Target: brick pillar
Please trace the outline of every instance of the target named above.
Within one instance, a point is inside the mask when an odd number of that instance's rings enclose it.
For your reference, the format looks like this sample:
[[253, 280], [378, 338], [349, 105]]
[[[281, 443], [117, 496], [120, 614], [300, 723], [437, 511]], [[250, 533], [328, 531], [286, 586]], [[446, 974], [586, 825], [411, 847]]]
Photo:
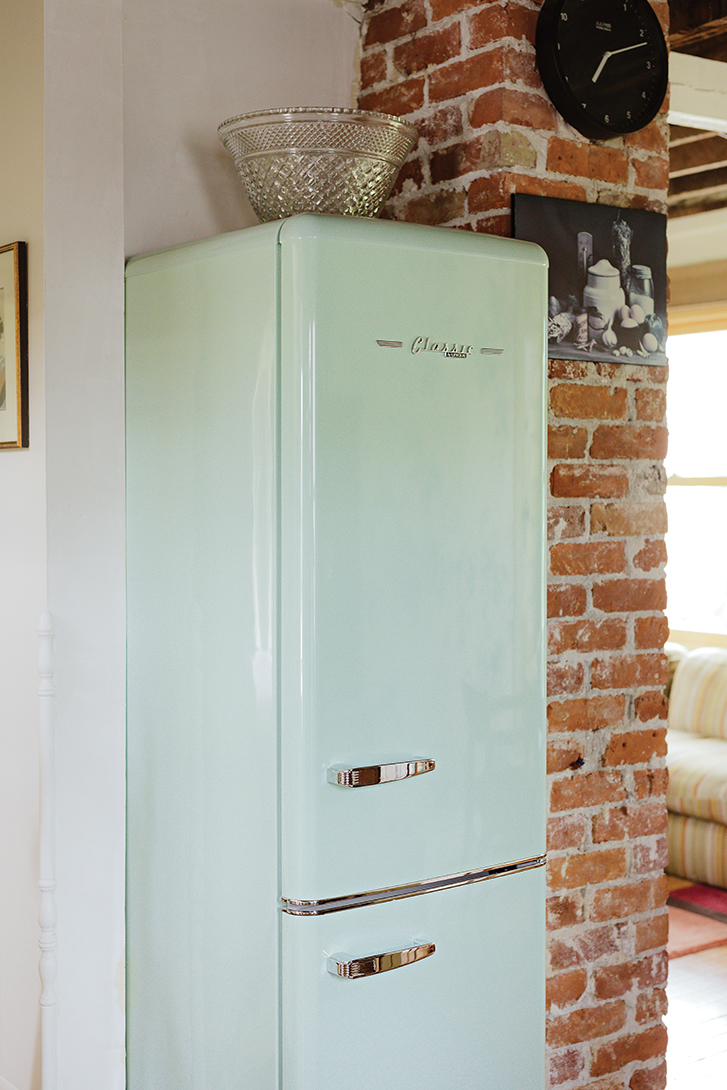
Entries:
[[[666, 367], [550, 360], [549, 443], [549, 904], [548, 1042], [551, 1085], [562, 1090], [663, 1090], [666, 1084], [664, 1027], [667, 923], [663, 869], [666, 863], [664, 644], [667, 634], [664, 584]], [[665, 113], [639, 134], [606, 142], [587, 141], [563, 122], [542, 88], [533, 54], [538, 0], [370, 0], [364, 7], [360, 106], [406, 116], [419, 127], [420, 141], [401, 173], [385, 214], [391, 218], [510, 235], [510, 194], [523, 192], [665, 212], [668, 177], [668, 133]], [[668, 4], [653, 3], [666, 30]]]

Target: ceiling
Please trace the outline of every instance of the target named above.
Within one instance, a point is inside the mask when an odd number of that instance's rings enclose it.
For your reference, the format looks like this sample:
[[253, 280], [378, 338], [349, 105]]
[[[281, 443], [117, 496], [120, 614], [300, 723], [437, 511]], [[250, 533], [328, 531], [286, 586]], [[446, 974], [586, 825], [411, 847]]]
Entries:
[[[711, 210], [727, 206], [727, 134], [670, 125], [670, 183], [668, 201], [670, 218]], [[669, 0], [670, 18], [669, 44], [672, 50], [727, 63], [727, 0]]]

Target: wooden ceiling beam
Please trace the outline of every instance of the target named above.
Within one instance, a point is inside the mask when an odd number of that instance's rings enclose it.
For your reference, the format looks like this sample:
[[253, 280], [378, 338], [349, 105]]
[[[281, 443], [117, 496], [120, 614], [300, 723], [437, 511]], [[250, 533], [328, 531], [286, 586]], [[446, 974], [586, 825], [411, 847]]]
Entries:
[[719, 134], [709, 134], [708, 138], [695, 142], [672, 146], [670, 152], [670, 178], [678, 177], [703, 171], [711, 168], [727, 166], [727, 139]]
[[719, 23], [727, 19], [727, 0], [669, 0], [669, 10], [670, 16], [669, 33], [670, 41], [673, 36], [692, 33], [707, 28], [710, 24]]

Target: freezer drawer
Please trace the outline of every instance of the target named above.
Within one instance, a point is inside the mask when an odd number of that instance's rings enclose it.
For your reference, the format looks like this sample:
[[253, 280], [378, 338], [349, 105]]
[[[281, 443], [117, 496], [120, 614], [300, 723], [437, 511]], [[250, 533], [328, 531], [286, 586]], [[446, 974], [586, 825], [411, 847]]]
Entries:
[[[281, 245], [281, 750], [283, 894], [293, 898], [324, 898], [530, 858], [544, 851], [544, 337], [545, 265], [504, 240], [472, 240], [455, 233], [425, 232], [429, 248], [396, 246], [397, 232], [366, 232], [362, 247], [350, 227], [322, 223], [314, 236]], [[377, 777], [376, 768], [418, 766], [419, 775]], [[359, 769], [367, 786], [349, 785]]]
[[[288, 1090], [438, 1090], [446, 1087], [477, 1090], [544, 1090], [544, 872], [542, 868], [423, 896], [311, 918], [282, 916], [282, 1085]], [[354, 965], [350, 977], [336, 974], [335, 964]]]

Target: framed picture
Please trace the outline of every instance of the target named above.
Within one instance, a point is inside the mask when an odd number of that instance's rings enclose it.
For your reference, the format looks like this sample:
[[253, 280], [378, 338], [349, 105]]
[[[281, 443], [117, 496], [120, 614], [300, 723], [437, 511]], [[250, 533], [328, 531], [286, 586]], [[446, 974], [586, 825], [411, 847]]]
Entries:
[[665, 346], [667, 326], [666, 216], [658, 213], [515, 193], [513, 200], [514, 237], [540, 244], [549, 257], [548, 354], [553, 358], [662, 365], [666, 363]]
[[27, 448], [29, 443], [27, 333], [28, 327], [27, 279], [27, 247], [23, 241], [0, 247], [0, 449]]

